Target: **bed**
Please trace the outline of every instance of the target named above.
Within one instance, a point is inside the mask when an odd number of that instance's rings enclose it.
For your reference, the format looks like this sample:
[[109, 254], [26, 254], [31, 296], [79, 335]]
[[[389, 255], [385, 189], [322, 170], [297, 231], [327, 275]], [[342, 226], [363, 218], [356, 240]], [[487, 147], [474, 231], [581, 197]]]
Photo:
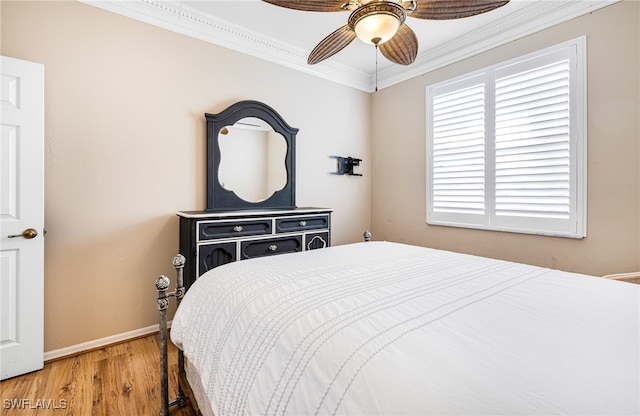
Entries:
[[367, 242], [230, 263], [203, 274], [184, 295], [172, 322], [171, 339], [187, 359], [185, 387], [192, 392], [203, 415], [636, 415], [640, 414], [640, 285], [533, 266], [391, 242]]

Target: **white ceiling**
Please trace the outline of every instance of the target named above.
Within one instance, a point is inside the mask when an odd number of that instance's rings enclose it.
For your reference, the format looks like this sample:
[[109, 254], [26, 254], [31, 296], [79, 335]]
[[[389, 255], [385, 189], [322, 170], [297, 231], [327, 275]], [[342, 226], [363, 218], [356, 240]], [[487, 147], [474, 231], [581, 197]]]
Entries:
[[[113, 12], [293, 68], [368, 92], [374, 91], [376, 84], [376, 49], [356, 39], [347, 47], [329, 59], [313, 66], [306, 65], [307, 56], [320, 40], [347, 22], [348, 12], [325, 13], [297, 11], [271, 5], [258, 0], [198, 0], [192, 1], [162, 0], [79, 0], [85, 3]], [[621, 0], [512, 0], [507, 5], [484, 14], [462, 19], [442, 21], [424, 20], [408, 17], [406, 22], [415, 32], [419, 40], [418, 57], [412, 65], [404, 66], [390, 63], [379, 53], [377, 57], [377, 85], [380, 89], [419, 75], [527, 35], [615, 3]]]

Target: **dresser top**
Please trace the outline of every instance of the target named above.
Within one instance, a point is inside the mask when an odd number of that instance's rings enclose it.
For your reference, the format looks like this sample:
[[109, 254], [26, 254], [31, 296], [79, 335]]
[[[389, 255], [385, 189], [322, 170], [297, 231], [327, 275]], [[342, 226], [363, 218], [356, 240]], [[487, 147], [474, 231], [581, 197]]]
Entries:
[[304, 214], [327, 213], [334, 211], [330, 208], [306, 207], [297, 207], [299, 208], [287, 209], [267, 209], [245, 210], [213, 211], [179, 211], [175, 214], [184, 218], [211, 218], [240, 217], [269, 216], [294, 215]]

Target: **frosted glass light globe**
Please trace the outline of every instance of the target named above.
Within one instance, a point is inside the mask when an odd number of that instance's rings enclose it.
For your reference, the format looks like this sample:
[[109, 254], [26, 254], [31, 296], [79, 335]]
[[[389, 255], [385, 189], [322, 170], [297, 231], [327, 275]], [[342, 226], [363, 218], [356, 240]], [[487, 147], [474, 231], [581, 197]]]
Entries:
[[375, 14], [372, 14], [363, 18], [357, 22], [354, 29], [356, 34], [359, 39], [366, 43], [373, 44], [381, 44], [392, 38], [396, 33], [400, 26], [400, 20], [394, 15], [383, 13], [379, 13]]

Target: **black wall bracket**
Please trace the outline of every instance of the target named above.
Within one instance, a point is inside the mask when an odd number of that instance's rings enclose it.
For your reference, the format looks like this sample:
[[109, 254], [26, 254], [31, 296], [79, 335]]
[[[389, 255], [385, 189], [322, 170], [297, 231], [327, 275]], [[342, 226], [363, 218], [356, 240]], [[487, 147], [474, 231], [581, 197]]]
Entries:
[[337, 159], [337, 171], [331, 173], [339, 175], [362, 176], [362, 174], [354, 173], [354, 167], [359, 165], [362, 159], [355, 158], [349, 157], [331, 156], [331, 158]]

